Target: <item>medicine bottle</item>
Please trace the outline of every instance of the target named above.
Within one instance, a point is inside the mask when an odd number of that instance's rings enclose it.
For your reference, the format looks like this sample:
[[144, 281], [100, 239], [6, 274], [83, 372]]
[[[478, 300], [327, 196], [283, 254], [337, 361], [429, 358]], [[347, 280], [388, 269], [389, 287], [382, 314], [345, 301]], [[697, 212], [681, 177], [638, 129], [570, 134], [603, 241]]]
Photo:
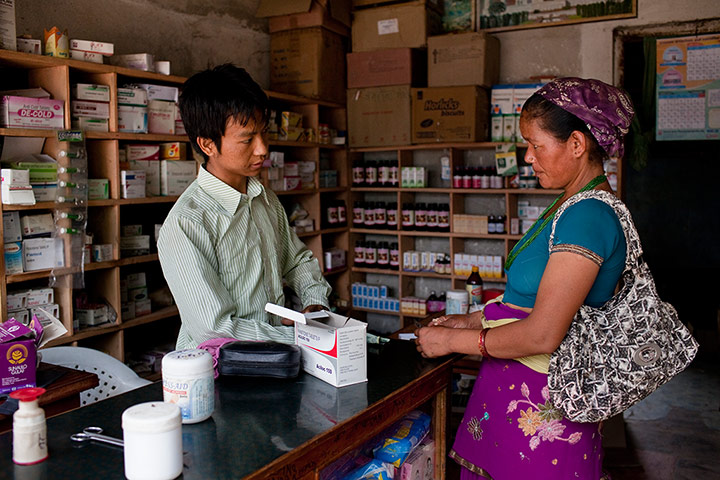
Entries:
[[354, 249], [354, 264], [358, 266], [364, 266], [364, 260], [365, 250], [363, 244], [364, 243], [360, 241], [356, 241]]
[[214, 409], [214, 378], [213, 359], [209, 352], [201, 349], [188, 349], [170, 352], [162, 358], [162, 369], [163, 401], [176, 404], [181, 409], [182, 423], [190, 424], [200, 422], [210, 417]]
[[387, 206], [386, 216], [387, 220], [386, 224], [389, 229], [396, 229], [398, 222], [398, 215], [397, 202], [390, 202]]
[[399, 248], [397, 242], [392, 242], [390, 246], [390, 268], [394, 270], [399, 270]]
[[30, 465], [44, 461], [48, 457], [46, 424], [44, 410], [39, 407], [38, 397], [47, 391], [43, 388], [26, 388], [10, 392], [10, 397], [19, 401], [17, 410], [13, 415], [13, 462], [20, 465]]
[[361, 227], [364, 223], [364, 203], [361, 201], [355, 201], [353, 204], [353, 227]]
[[477, 265], [473, 265], [472, 270], [470, 275], [466, 281], [466, 289], [468, 293], [468, 299], [469, 305], [478, 305], [482, 304], [483, 282], [481, 277], [479, 273], [479, 269]]
[[173, 403], [159, 402], [147, 402], [130, 407], [122, 413], [122, 422], [124, 446], [124, 458], [125, 476], [130, 480], [170, 480], [179, 476], [183, 469], [182, 420], [180, 408]]

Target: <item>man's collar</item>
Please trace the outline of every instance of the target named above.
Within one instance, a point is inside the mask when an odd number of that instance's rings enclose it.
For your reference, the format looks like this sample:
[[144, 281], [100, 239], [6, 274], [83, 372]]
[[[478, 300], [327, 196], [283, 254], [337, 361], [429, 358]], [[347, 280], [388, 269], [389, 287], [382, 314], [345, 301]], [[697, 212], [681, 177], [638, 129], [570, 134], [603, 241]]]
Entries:
[[[233, 215], [236, 211], [244, 195], [206, 170], [204, 166], [199, 169], [198, 176], [198, 182], [200, 187], [219, 203], [227, 211]], [[269, 204], [265, 189], [261, 182], [255, 177], [247, 177], [247, 196], [251, 199], [261, 195], [266, 204]]]

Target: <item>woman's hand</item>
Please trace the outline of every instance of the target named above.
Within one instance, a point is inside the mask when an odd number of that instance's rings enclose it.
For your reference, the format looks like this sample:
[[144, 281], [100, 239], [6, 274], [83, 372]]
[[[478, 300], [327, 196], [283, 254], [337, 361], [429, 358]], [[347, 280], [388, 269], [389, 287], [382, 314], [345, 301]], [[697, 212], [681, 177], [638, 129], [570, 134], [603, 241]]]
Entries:
[[458, 332], [453, 332], [451, 328], [447, 328], [443, 326], [431, 326], [420, 328], [415, 331], [417, 349], [423, 357], [432, 358], [447, 355], [453, 352], [450, 343], [451, 334]]
[[483, 315], [481, 311], [477, 311], [470, 314], [454, 315], [446, 315], [432, 320], [429, 324], [429, 326], [440, 326], [450, 328], [462, 328], [467, 329], [482, 328], [482, 321]]

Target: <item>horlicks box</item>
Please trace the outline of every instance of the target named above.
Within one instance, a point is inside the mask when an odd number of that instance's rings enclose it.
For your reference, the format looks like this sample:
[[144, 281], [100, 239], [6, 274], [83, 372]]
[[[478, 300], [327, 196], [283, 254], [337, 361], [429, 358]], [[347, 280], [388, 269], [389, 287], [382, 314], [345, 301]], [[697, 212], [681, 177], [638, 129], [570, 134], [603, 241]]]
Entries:
[[23, 388], [36, 386], [36, 367], [37, 363], [36, 344], [36, 331], [12, 318], [0, 325], [0, 394], [6, 393]]
[[293, 321], [295, 326], [295, 343], [301, 348], [303, 371], [337, 387], [341, 387], [367, 381], [367, 345], [366, 336], [367, 324], [363, 322], [327, 311], [302, 313], [269, 303], [264, 308], [268, 312]]

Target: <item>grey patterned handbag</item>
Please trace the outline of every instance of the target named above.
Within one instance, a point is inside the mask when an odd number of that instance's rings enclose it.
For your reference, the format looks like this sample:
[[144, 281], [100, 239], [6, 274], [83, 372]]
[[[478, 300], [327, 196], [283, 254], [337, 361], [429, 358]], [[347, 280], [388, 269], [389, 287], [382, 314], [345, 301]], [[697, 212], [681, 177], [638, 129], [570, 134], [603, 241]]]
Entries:
[[551, 402], [569, 419], [578, 422], [597, 422], [611, 417], [634, 405], [688, 366], [697, 352], [698, 344], [687, 329], [679, 320], [676, 310], [658, 297], [653, 278], [647, 265], [642, 258], [642, 249], [639, 237], [627, 207], [610, 192], [590, 190], [575, 195], [566, 201], [556, 212], [550, 236], [550, 248], [552, 248], [557, 221], [566, 208], [584, 199], [593, 198], [603, 201], [615, 210], [625, 233], [627, 248], [626, 262], [620, 291], [599, 309], [583, 305], [576, 314], [562, 343], [550, 358], [548, 381]]

